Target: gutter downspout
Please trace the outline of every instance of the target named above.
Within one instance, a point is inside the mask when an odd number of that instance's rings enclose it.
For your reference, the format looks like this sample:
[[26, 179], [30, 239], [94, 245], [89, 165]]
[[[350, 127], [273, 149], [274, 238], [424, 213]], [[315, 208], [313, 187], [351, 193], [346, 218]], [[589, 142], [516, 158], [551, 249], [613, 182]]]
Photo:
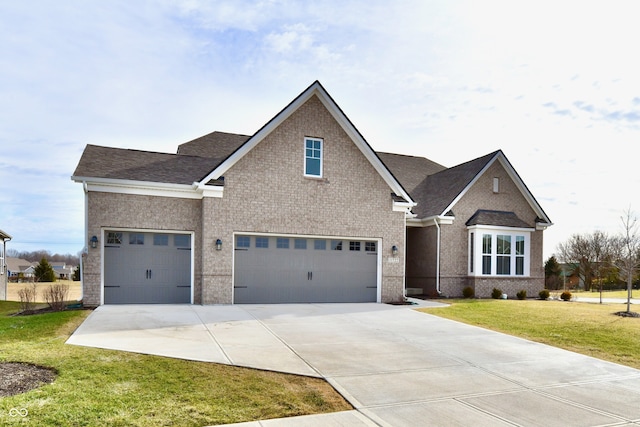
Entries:
[[84, 301], [84, 260], [87, 258], [88, 250], [87, 244], [88, 238], [88, 189], [87, 182], [83, 180], [84, 202], [84, 226], [85, 230], [84, 237], [85, 235], [83, 248], [81, 252], [82, 253], [80, 263], [80, 274], [81, 288], [80, 301]]
[[403, 231], [404, 235], [403, 260], [403, 270], [402, 274], [403, 280], [403, 300], [407, 300], [406, 287], [407, 285], [406, 280], [407, 246], [407, 214], [404, 215], [404, 224]]
[[438, 220], [438, 218], [434, 218], [434, 223], [437, 229], [437, 241], [436, 264], [436, 290], [439, 296], [442, 294], [440, 288], [440, 257], [441, 235], [441, 229]]
[[4, 301], [8, 300], [8, 280], [6, 262], [6, 243], [12, 239], [10, 236], [5, 237], [7, 238], [3, 238], [3, 249], [2, 253], [3, 257], [3, 265], [0, 267], [3, 269], [2, 274], [3, 272], [2, 276], [4, 279], [4, 297], [5, 295]]

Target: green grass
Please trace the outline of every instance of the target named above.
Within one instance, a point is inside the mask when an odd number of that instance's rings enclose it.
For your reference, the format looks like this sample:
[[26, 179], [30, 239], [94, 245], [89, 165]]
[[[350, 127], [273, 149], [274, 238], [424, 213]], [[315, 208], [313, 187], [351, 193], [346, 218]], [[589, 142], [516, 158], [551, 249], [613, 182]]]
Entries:
[[90, 312], [84, 311], [72, 311], [13, 317], [7, 315], [19, 310], [19, 303], [0, 302], [0, 362], [11, 361], [28, 362], [57, 369], [58, 377], [55, 382], [23, 394], [0, 399], [0, 425], [20, 425], [19, 419], [9, 416], [10, 408], [26, 408], [29, 416], [20, 420], [26, 424], [42, 426], [197, 426], [221, 424], [351, 409], [347, 402], [324, 381], [319, 379], [228, 366], [68, 345], [63, 343]]
[[[474, 325], [562, 348], [606, 360], [640, 369], [640, 318], [630, 318], [617, 316], [612, 313], [626, 310], [626, 304], [600, 304], [554, 301], [524, 300], [477, 300], [452, 300], [450, 307], [419, 309], [426, 313]], [[640, 311], [639, 306], [632, 306], [632, 311]]]

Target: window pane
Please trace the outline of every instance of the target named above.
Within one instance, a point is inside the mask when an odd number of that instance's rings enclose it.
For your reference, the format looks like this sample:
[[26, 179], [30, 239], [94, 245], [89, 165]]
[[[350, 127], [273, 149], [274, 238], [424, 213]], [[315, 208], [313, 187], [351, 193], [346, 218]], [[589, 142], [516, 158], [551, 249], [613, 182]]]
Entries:
[[107, 244], [121, 244], [122, 242], [122, 232], [108, 232], [107, 237]]
[[475, 245], [474, 238], [474, 232], [470, 233], [470, 272], [473, 273], [474, 271], [474, 262], [475, 264], [474, 254], [475, 250], [474, 245]]
[[174, 238], [174, 245], [177, 247], [190, 247], [190, 235], [175, 235]]
[[256, 248], [268, 248], [268, 238], [264, 237], [256, 237]]
[[490, 275], [491, 273], [491, 256], [484, 255], [482, 258], [482, 274], [486, 275]]
[[525, 255], [525, 240], [524, 236], [516, 236], [516, 255]]
[[501, 275], [509, 275], [510, 273], [511, 257], [507, 256], [497, 256], [496, 261], [496, 274]]
[[497, 253], [500, 254], [510, 254], [511, 252], [511, 236], [507, 235], [497, 235]]
[[492, 252], [491, 246], [492, 242], [492, 235], [487, 234], [483, 234], [483, 254], [491, 254]]
[[168, 244], [169, 236], [165, 234], [154, 234], [153, 241], [154, 246], [168, 246]]
[[132, 245], [144, 245], [144, 234], [140, 233], [129, 233], [129, 244]]
[[349, 250], [352, 251], [360, 251], [361, 249], [361, 242], [357, 241], [350, 241], [349, 244]]
[[516, 275], [524, 275], [524, 257], [519, 256], [517, 257], [516, 258]]
[[289, 247], [289, 239], [287, 238], [277, 238], [277, 248], [284, 249], [288, 249]]
[[376, 242], [366, 242], [365, 245], [365, 250], [368, 252], [376, 252]]
[[332, 240], [331, 243], [331, 249], [334, 250], [341, 251], [342, 249], [342, 241], [336, 240]]
[[307, 240], [305, 239], [295, 239], [294, 242], [294, 248], [297, 249], [306, 249], [307, 247]]
[[236, 241], [236, 247], [241, 248], [249, 248], [250, 246], [250, 237], [248, 236], [237, 236]]
[[326, 240], [314, 240], [314, 249], [317, 250], [326, 250]]
[[320, 161], [319, 159], [311, 158], [307, 158], [306, 161], [306, 167], [305, 174], [309, 175], [320, 176]]

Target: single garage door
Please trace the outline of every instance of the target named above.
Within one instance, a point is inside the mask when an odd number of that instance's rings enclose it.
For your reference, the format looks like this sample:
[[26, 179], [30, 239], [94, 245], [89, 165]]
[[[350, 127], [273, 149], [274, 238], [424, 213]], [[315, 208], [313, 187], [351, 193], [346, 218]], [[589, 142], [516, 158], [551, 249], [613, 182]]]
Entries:
[[140, 304], [153, 303], [160, 304], [191, 303], [191, 236], [187, 234], [152, 233], [139, 231], [106, 231], [104, 238], [104, 304]]
[[377, 299], [377, 242], [342, 239], [293, 238], [288, 237], [237, 235], [235, 240], [234, 303], [243, 303], [375, 302]]

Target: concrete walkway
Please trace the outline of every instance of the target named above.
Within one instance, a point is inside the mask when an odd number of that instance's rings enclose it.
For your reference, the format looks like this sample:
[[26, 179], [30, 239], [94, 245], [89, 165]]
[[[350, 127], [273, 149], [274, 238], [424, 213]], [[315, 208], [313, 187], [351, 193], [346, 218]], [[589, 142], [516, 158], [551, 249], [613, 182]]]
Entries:
[[417, 425], [478, 426], [625, 426], [640, 425], [640, 371], [589, 357], [417, 312], [410, 306], [393, 306], [381, 304], [300, 304], [296, 305], [249, 305], [215, 306], [167, 305], [103, 306], [96, 309], [69, 339], [67, 343], [243, 366], [326, 378], [354, 407], [354, 411], [239, 424], [252, 427], [311, 426], [413, 426]]

